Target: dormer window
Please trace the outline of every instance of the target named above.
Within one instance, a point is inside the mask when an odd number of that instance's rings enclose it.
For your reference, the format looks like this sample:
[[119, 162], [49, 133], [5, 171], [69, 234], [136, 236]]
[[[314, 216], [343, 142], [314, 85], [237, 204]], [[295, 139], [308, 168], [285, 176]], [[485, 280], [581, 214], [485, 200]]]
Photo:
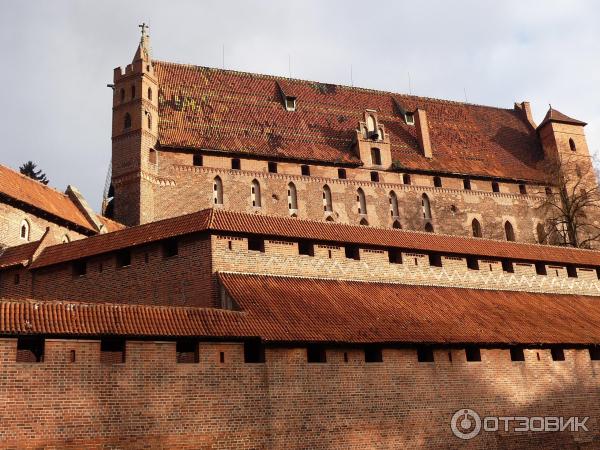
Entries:
[[286, 96], [285, 99], [285, 106], [287, 111], [296, 111], [296, 97]]
[[412, 113], [407, 112], [406, 114], [405, 112], [405, 121], [407, 125], [414, 125], [415, 121], [414, 120], [414, 114]]

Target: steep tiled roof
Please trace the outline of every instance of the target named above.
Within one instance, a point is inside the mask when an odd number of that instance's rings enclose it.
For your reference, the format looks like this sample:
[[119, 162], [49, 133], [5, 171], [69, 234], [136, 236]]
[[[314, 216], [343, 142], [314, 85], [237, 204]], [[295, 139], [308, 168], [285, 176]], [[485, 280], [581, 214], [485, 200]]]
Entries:
[[24, 203], [53, 216], [89, 230], [95, 231], [93, 226], [67, 195], [20, 174], [3, 165], [0, 165], [0, 193], [16, 201]]
[[564, 247], [531, 244], [476, 238], [472, 238], [403, 230], [349, 225], [234, 212], [217, 209], [208, 209], [194, 213], [130, 228], [107, 234], [45, 248], [31, 267], [41, 267], [156, 241], [175, 236], [205, 231], [257, 234], [268, 236], [329, 242], [358, 244], [364, 246], [387, 247], [434, 252], [467, 255], [477, 255], [496, 258], [509, 258], [515, 260], [532, 260], [588, 266], [600, 266], [600, 252]]
[[0, 248], [0, 269], [27, 264], [34, 254], [40, 243], [38, 240], [34, 242], [31, 242], [17, 246], [4, 248]]
[[546, 123], [551, 122], [556, 122], [583, 126], [587, 125], [586, 123], [570, 117], [551, 107], [546, 114], [542, 122], [538, 127], [539, 128], [543, 127]]
[[106, 229], [107, 232], [111, 232], [121, 230], [125, 228], [126, 228], [126, 226], [109, 218], [105, 217], [101, 215], [97, 215], [98, 220], [103, 224]]
[[[390, 137], [392, 158], [407, 169], [473, 174], [514, 179], [544, 180], [544, 175], [535, 167], [541, 152], [536, 134], [520, 111], [425, 98], [344, 86], [156, 61], [154, 65], [160, 86], [159, 107], [159, 141], [165, 147], [207, 149], [276, 158], [360, 164], [351, 147], [356, 129], [366, 109], [374, 109]], [[420, 107], [427, 112], [433, 151], [433, 159], [426, 159], [419, 148], [415, 127], [406, 125], [394, 102], [411, 112]], [[278, 83], [286, 91], [297, 97], [297, 110], [289, 113], [283, 106]]]
[[243, 311], [202, 308], [6, 300], [0, 301], [0, 335], [27, 333], [69, 335], [185, 336], [234, 338], [259, 337], [269, 342], [394, 343], [421, 343], [454, 344], [469, 343], [504, 344], [600, 344], [600, 304], [595, 297], [418, 286], [386, 283], [373, 283], [221, 273], [218, 278]]

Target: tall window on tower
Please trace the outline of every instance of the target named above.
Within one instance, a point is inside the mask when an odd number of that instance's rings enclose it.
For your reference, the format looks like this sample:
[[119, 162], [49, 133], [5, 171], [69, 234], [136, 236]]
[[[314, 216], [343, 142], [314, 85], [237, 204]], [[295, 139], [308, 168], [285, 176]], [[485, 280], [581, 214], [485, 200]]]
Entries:
[[327, 212], [332, 212], [332, 196], [331, 191], [328, 185], [324, 185], [323, 190], [323, 203], [324, 211]]
[[515, 241], [515, 234], [514, 229], [512, 225], [509, 221], [506, 221], [505, 224], [505, 232], [506, 240], [509, 241]]
[[290, 182], [288, 185], [288, 205], [289, 213], [294, 215], [297, 211], [298, 207], [297, 195], [297, 191], [294, 183]]
[[391, 218], [395, 218], [399, 217], [399, 213], [398, 200], [396, 193], [392, 190], [389, 195], [389, 199]]
[[221, 179], [218, 175], [214, 178], [213, 187], [213, 201], [215, 205], [222, 205], [223, 203], [223, 184]]
[[378, 148], [372, 148], [371, 151], [371, 155], [372, 165], [381, 165], [381, 156], [380, 149]]
[[259, 183], [255, 178], [252, 182], [251, 188], [251, 192], [252, 206], [258, 208], [262, 207], [261, 206], [261, 196], [260, 185]]
[[474, 237], [482, 237], [482, 230], [480, 222], [475, 218], [472, 221], [472, 233]]
[[430, 201], [427, 195], [428, 194], [423, 194], [422, 197], [422, 208], [423, 218], [427, 220], [429, 220], [432, 218], [431, 213]]
[[126, 113], [124, 117], [124, 129], [126, 130], [130, 128], [131, 128], [131, 115], [128, 113]]
[[29, 241], [30, 239], [30, 226], [28, 221], [24, 219], [21, 223], [20, 230], [20, 237], [22, 240]]
[[366, 215], [367, 213], [367, 209], [366, 198], [364, 192], [362, 188], [358, 188], [357, 193], [358, 213], [361, 215]]

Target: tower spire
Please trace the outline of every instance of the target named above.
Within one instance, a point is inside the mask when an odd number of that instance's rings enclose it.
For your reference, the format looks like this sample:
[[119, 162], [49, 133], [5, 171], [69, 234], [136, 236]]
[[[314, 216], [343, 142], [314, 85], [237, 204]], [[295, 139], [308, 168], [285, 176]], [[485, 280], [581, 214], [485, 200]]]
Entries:
[[150, 61], [150, 37], [147, 33], [149, 26], [144, 22], [138, 26], [141, 30], [141, 35], [140, 42], [133, 60], [135, 61], [141, 59], [145, 61]]

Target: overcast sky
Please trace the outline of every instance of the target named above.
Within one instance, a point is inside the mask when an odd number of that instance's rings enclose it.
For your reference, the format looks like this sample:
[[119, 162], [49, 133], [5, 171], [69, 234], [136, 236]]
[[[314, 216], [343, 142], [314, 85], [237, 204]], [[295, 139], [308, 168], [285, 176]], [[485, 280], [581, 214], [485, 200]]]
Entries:
[[469, 102], [511, 108], [514, 101], [529, 100], [538, 123], [550, 104], [563, 113], [590, 123], [586, 128], [590, 149], [600, 153], [600, 2], [590, 0], [416, 1], [240, 1], [16, 1], [0, 0], [0, 49], [1, 55], [0, 88], [0, 163], [14, 168], [31, 158], [47, 173], [52, 185], [63, 191], [69, 183], [79, 188], [94, 208], [99, 209], [111, 148], [111, 91], [105, 86], [112, 81], [112, 68], [130, 63], [139, 39], [139, 22], [149, 22], [153, 56], [161, 60], [220, 67], [225, 46], [225, 68], [288, 76], [290, 58], [292, 77], [349, 85], [351, 64], [355, 86], [409, 93], [409, 71], [412, 94], [463, 101], [466, 95]]

